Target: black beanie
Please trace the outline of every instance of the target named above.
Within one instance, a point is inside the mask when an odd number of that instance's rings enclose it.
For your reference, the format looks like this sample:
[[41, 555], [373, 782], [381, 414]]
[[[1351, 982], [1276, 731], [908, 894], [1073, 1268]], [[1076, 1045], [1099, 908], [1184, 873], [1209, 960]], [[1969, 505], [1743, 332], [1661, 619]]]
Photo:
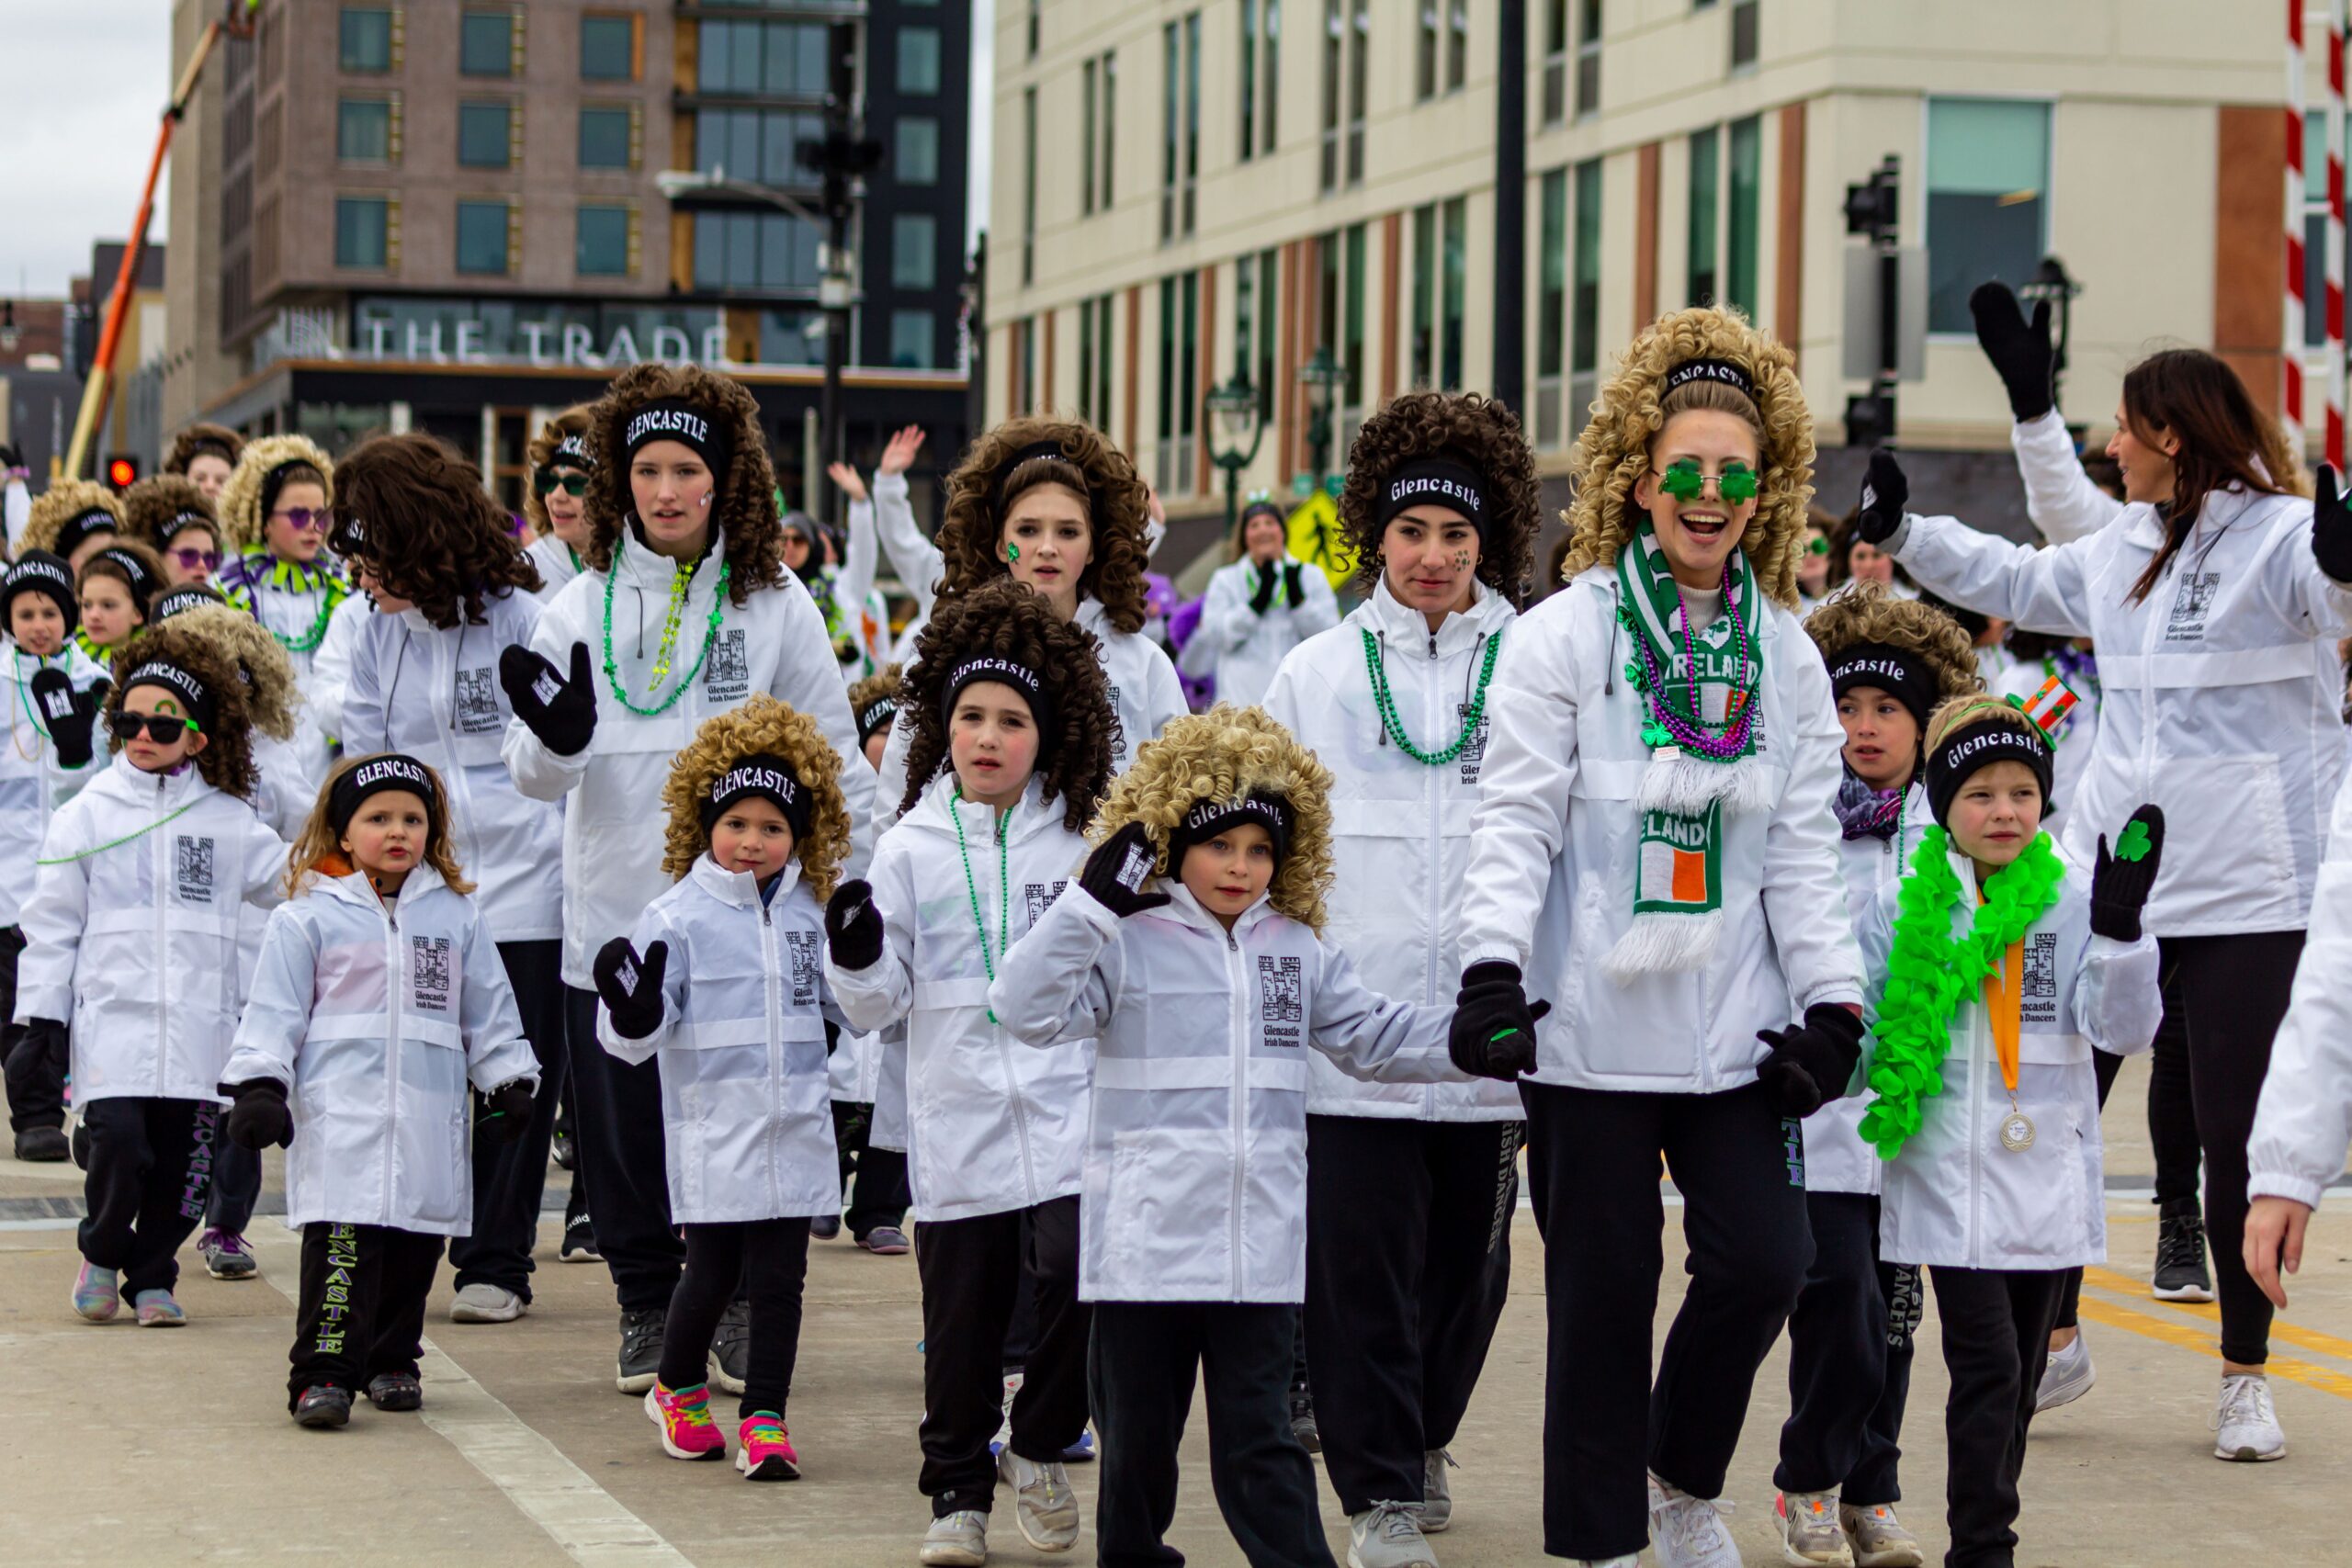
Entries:
[[30, 550], [14, 563], [6, 570], [4, 587], [0, 587], [0, 623], [4, 620], [17, 595], [28, 592], [46, 594], [60, 607], [69, 633], [78, 626], [79, 613], [72, 570], [62, 557], [47, 551]]
[[340, 775], [331, 787], [328, 804], [329, 827], [340, 838], [366, 799], [376, 794], [401, 790], [416, 795], [425, 805], [429, 823], [438, 820], [440, 802], [432, 773], [425, 765], [406, 754], [384, 753], [367, 758]]
[[812, 820], [811, 795], [787, 761], [773, 753], [758, 753], [740, 758], [714, 781], [700, 813], [706, 835], [729, 806], [744, 798], [757, 796], [768, 800], [784, 814], [797, 840], [807, 837]]
[[1928, 662], [1913, 651], [1880, 642], [1861, 642], [1850, 645], [1829, 657], [1828, 664], [1834, 696], [1842, 697], [1852, 688], [1866, 687], [1885, 691], [1907, 710], [1923, 731], [1938, 700], [1939, 685]]
[[1967, 780], [1984, 768], [2004, 761], [2020, 761], [2033, 773], [2041, 792], [2043, 818], [2052, 813], [2052, 762], [2051, 748], [2039, 730], [1997, 718], [1984, 718], [1962, 724], [1946, 734], [1927, 751], [1926, 784], [1931, 810], [1937, 825], [1948, 828], [1950, 807]]

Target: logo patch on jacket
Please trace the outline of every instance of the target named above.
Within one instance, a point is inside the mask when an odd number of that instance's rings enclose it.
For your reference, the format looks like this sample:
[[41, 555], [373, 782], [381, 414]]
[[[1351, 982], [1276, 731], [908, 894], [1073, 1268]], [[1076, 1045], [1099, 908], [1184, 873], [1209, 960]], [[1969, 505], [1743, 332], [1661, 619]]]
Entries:
[[1024, 903], [1027, 918], [1027, 926], [1033, 928], [1067, 886], [1067, 879], [1057, 879], [1049, 883], [1029, 883], [1023, 886]]
[[707, 696], [714, 702], [729, 702], [741, 700], [749, 694], [750, 676], [744, 629], [738, 627], [725, 630], [714, 638], [708, 653], [704, 678]]
[[175, 877], [177, 896], [182, 903], [209, 906], [213, 902], [214, 884], [214, 840], [209, 837], [193, 837], [183, 835], [175, 839]]
[[412, 936], [412, 976], [414, 1004], [419, 1008], [446, 1011], [450, 1008], [452, 945], [447, 937]]
[[[1490, 720], [1487, 715], [1481, 711], [1476, 728], [1464, 740], [1457, 760], [1461, 783], [1466, 785], [1476, 784], [1479, 780], [1483, 758], [1490, 729]], [[1471, 716], [1470, 704], [1457, 705], [1458, 720], [1466, 725]]]
[[2218, 588], [2221, 573], [2184, 570], [2166, 624], [2165, 640], [2196, 640], [2204, 637], [2206, 619]]
[[2022, 1021], [2054, 1024], [2057, 1021], [2058, 974], [2057, 934], [2053, 931], [2030, 932], [2024, 941], [2020, 1013]]
[[1300, 960], [1294, 956], [1278, 957], [1261, 954], [1256, 959], [1260, 988], [1260, 1015], [1266, 1045], [1296, 1047], [1300, 1044], [1299, 1029], [1305, 1019]]
[[793, 1006], [804, 1008], [816, 1006], [820, 957], [818, 934], [810, 931], [791, 931], [784, 933], [789, 957]]
[[458, 732], [467, 735], [492, 733], [503, 728], [496, 700], [496, 686], [492, 669], [485, 667], [475, 670], [461, 670], [457, 672], [454, 700], [454, 723]]

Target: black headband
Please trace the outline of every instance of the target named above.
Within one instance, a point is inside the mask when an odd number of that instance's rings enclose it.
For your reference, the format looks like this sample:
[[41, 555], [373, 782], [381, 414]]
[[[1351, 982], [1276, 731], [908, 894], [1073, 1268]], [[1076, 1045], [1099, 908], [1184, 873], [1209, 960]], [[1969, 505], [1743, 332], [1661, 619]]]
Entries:
[[856, 715], [856, 721], [861, 745], [889, 725], [899, 712], [899, 705], [897, 694], [877, 697]]
[[211, 531], [218, 536], [219, 527], [217, 518], [209, 513], [192, 509], [179, 511], [157, 535], [159, 540], [166, 543], [179, 533], [193, 527], [202, 527]]
[[786, 760], [766, 752], [741, 757], [714, 781], [701, 811], [706, 834], [732, 803], [755, 795], [772, 802], [784, 815], [797, 840], [808, 836], [812, 815], [810, 795]]
[[726, 428], [710, 410], [680, 399], [665, 399], [648, 404], [628, 417], [622, 444], [624, 465], [629, 464], [643, 446], [658, 441], [676, 441], [693, 449], [717, 479], [723, 479], [729, 448]]
[[217, 701], [214, 694], [194, 673], [164, 659], [148, 659], [137, 666], [122, 682], [122, 694], [143, 683], [161, 686], [187, 704], [200, 730], [210, 731], [217, 718]]
[[1269, 831], [1277, 872], [1288, 853], [1291, 835], [1291, 810], [1288, 802], [1278, 796], [1254, 793], [1233, 801], [1203, 800], [1194, 805], [1170, 836], [1170, 863], [1171, 872], [1181, 874], [1181, 861], [1186, 850], [1240, 825], [1256, 825]]
[[207, 605], [223, 604], [227, 602], [220, 594], [208, 587], [191, 584], [169, 591], [156, 599], [150, 609], [150, 624], [159, 625], [173, 616]]
[[1665, 392], [1669, 394], [1686, 385], [1699, 381], [1713, 381], [1733, 387], [1753, 401], [1756, 394], [1753, 382], [1747, 372], [1740, 367], [1728, 361], [1711, 358], [1702, 358], [1683, 362], [1670, 368], [1666, 375]]
[[575, 467], [583, 469], [593, 469], [594, 463], [582, 436], [568, 434], [561, 438], [543, 467], [547, 469], [566, 466]]
[[1287, 516], [1279, 506], [1270, 499], [1261, 498], [1249, 503], [1241, 512], [1238, 526], [1245, 535], [1251, 521], [1261, 514], [1270, 517], [1287, 529]]
[[1384, 530], [1396, 516], [1417, 504], [1435, 504], [1462, 513], [1484, 537], [1489, 525], [1489, 502], [1483, 477], [1469, 466], [1452, 458], [1434, 456], [1413, 459], [1400, 466], [1390, 477], [1379, 494], [1374, 515], [1375, 531]]
[[387, 753], [367, 758], [337, 778], [330, 790], [328, 804], [328, 824], [338, 838], [345, 831], [361, 805], [372, 795], [392, 791], [405, 791], [414, 794], [425, 804], [429, 822], [437, 819], [440, 800], [431, 773], [423, 763], [404, 754]]
[[266, 519], [274, 513], [276, 501], [287, 482], [290, 470], [300, 468], [321, 475], [320, 481], [303, 480], [300, 482], [322, 482], [323, 476], [317, 464], [307, 456], [296, 456], [280, 462], [269, 468], [263, 478], [259, 494], [259, 517]]
[[942, 719], [952, 719], [957, 699], [966, 687], [978, 682], [995, 682], [1008, 685], [1023, 695], [1040, 736], [1040, 767], [1050, 744], [1053, 708], [1040, 673], [1007, 658], [989, 655], [972, 658], [956, 666], [943, 688]]
[[2052, 761], [2050, 748], [2041, 732], [1994, 717], [1963, 724], [1947, 734], [1928, 750], [1927, 761], [1927, 789], [1935, 822], [1948, 828], [1949, 807], [1968, 778], [1985, 767], [2003, 761], [2021, 761], [2032, 772], [2041, 790], [2043, 817], [2052, 811]]
[[995, 503], [1000, 512], [1004, 502], [1006, 491], [1012, 478], [1026, 464], [1038, 459], [1050, 459], [1066, 463], [1070, 461], [1065, 455], [1057, 440], [1044, 440], [1032, 443], [1017, 450], [1007, 461], [1000, 471], [994, 490]]
[[75, 548], [93, 535], [101, 532], [120, 532], [121, 523], [112, 512], [103, 507], [90, 507], [83, 510], [60, 526], [53, 549], [60, 557], [70, 557]]
[[185, 461], [192, 462], [196, 457], [208, 455], [219, 457], [233, 466], [239, 455], [238, 448], [228, 442], [214, 436], [199, 436], [191, 440], [187, 449]]
[[1939, 685], [1927, 663], [1912, 651], [1878, 642], [1862, 642], [1849, 646], [1832, 657], [1829, 665], [1834, 696], [1842, 697], [1852, 688], [1868, 687], [1883, 691], [1899, 702], [1923, 728], [1938, 699]]
[[34, 592], [49, 595], [59, 606], [69, 632], [78, 625], [78, 600], [70, 566], [59, 556], [46, 551], [33, 550], [28, 552], [7, 570], [4, 587], [0, 587], [0, 615], [5, 615], [8, 606], [22, 593]]
[[157, 585], [154, 575], [142, 561], [128, 550], [118, 547], [109, 547], [99, 551], [85, 568], [100, 560], [110, 561], [121, 569], [129, 581], [127, 585], [142, 615], [146, 613], [148, 604]]

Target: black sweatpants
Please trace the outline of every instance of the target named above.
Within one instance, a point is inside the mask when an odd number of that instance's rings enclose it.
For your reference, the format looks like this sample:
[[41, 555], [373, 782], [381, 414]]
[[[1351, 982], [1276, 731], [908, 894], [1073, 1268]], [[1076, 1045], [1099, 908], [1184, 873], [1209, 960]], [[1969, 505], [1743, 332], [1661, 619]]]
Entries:
[[852, 1236], [862, 1239], [879, 1227], [902, 1228], [910, 1200], [905, 1152], [874, 1147], [870, 1141], [874, 1110], [873, 1104], [835, 1100], [831, 1102], [831, 1114], [847, 1210], [846, 1222]]
[[2064, 1270], [2002, 1271], [1929, 1266], [1939, 1313], [1939, 1334], [1951, 1384], [1945, 1420], [1948, 1450], [1947, 1519], [1951, 1541], [1945, 1568], [2010, 1568], [2018, 1539], [2013, 1528], [2020, 1508], [2018, 1484], [2049, 1337], [2064, 1287]]
[[2242, 1254], [2244, 1226], [2249, 1203], [2247, 1148], [2256, 1105], [2278, 1026], [2284, 1018], [2305, 932], [2290, 931], [2159, 939], [2162, 967], [2177, 977], [2187, 1019], [2187, 1040], [2198, 1134], [2205, 1164], [2205, 1222], [2221, 1320], [2220, 1351], [2226, 1361], [2256, 1367], [2266, 1362], [2272, 1306], [2247, 1273]]
[[1306, 1117], [1307, 1156], [1306, 1345], [1327, 1474], [1345, 1511], [1352, 1516], [1382, 1501], [1422, 1502], [1425, 1454], [1453, 1442], [1476, 1382], [1509, 1292], [1509, 1229], [1518, 1199], [1517, 1159], [1523, 1122], [1444, 1122], [1332, 1115]]
[[1251, 1568], [1333, 1568], [1319, 1515], [1312, 1461], [1290, 1427], [1286, 1404], [1298, 1310], [1284, 1304], [1102, 1303], [1094, 1304], [1087, 1376], [1102, 1438], [1096, 1527], [1099, 1568], [1178, 1568], [1186, 1558], [1163, 1541], [1178, 1501], [1178, 1450], [1194, 1397], [1196, 1372], [1204, 1386], [1212, 1486], [1226, 1525]]
[[[2085, 1271], [2078, 1267], [2067, 1270], [2053, 1330], [2078, 1328], [2080, 1292]], [[2098, 1103], [2102, 1112], [2124, 1058], [2094, 1046], [2093, 1060]]]
[[1809, 1190], [1805, 1197], [1815, 1254], [1789, 1324], [1791, 1414], [1781, 1429], [1774, 1485], [1783, 1493], [1839, 1492], [1843, 1503], [1859, 1507], [1899, 1502], [1900, 1441], [1916, 1336], [1923, 1310], [1918, 1269], [1879, 1258], [1880, 1198], [1870, 1194]]
[[614, 1280], [621, 1309], [666, 1311], [684, 1262], [684, 1247], [670, 1220], [659, 1057], [631, 1066], [604, 1051], [595, 1035], [596, 992], [565, 987], [567, 1039], [579, 1043], [571, 1064], [574, 1087], [576, 1174], [585, 1179], [599, 1250]]
[[[1747, 1411], [1755, 1375], [1793, 1307], [1813, 1257], [1804, 1192], [1801, 1123], [1782, 1117], [1759, 1084], [1709, 1095], [1595, 1090], [1521, 1081], [1529, 1118], [1529, 1180], [1537, 1224], [1545, 1240], [1547, 1364], [1544, 1446], [1545, 1552], [1575, 1559], [1602, 1559], [1640, 1552], [1649, 1540], [1645, 1469], [1696, 1497], [1718, 1497]], [[1683, 1199], [1682, 1225], [1691, 1279], [1651, 1383], [1651, 1337], [1664, 1258], [1661, 1154]]]
[[560, 978], [560, 940], [500, 942], [498, 949], [541, 1074], [528, 1125], [521, 1138], [509, 1141], [485, 1115], [486, 1106], [477, 1090], [471, 1147], [473, 1189], [471, 1235], [452, 1238], [448, 1247], [456, 1288], [485, 1282], [514, 1292], [527, 1303], [548, 1158], [567, 1062], [565, 988]]
[[205, 1227], [241, 1236], [250, 1224], [263, 1183], [263, 1168], [260, 1152], [245, 1149], [222, 1137], [219, 1145], [204, 1221]]
[[2165, 964], [2162, 973], [2163, 1011], [2151, 1055], [2151, 1074], [2146, 1111], [2154, 1167], [2154, 1201], [2160, 1204], [2199, 1197], [2200, 1156], [2188, 1044], [2188, 1018], [2177, 965]]
[[0, 927], [0, 1076], [4, 1076], [12, 1132], [19, 1133], [40, 1128], [62, 1129], [65, 1120], [64, 1092], [70, 1057], [61, 1035], [57, 1049], [38, 1048], [24, 1027], [15, 1021], [17, 970], [27, 941], [19, 926]]
[[119, 1097], [92, 1100], [82, 1108], [82, 1124], [89, 1135], [85, 1192], [87, 1213], [77, 1233], [81, 1254], [90, 1264], [120, 1271], [119, 1293], [127, 1303], [145, 1290], [172, 1290], [179, 1273], [175, 1255], [202, 1218], [225, 1111], [209, 1101]]
[[295, 1339], [289, 1355], [288, 1409], [311, 1386], [332, 1384], [359, 1395], [375, 1377], [388, 1373], [417, 1374], [425, 1304], [446, 1238], [393, 1227], [314, 1221], [303, 1226]]
[[1012, 1408], [1012, 1450], [1039, 1463], [1056, 1462], [1080, 1438], [1088, 1419], [1086, 1358], [1089, 1309], [1077, 1300], [1079, 1199], [1073, 1194], [1021, 1210], [919, 1224], [915, 1237], [925, 1342], [920, 1489], [932, 1499], [934, 1517], [967, 1509], [991, 1511], [996, 1471], [989, 1446], [1002, 1421], [1002, 1356], [1008, 1323], [1024, 1275], [1034, 1281], [1039, 1304], [1039, 1334], [1027, 1357], [1025, 1379]]
[[749, 1300], [750, 1316], [747, 1377], [739, 1404], [739, 1421], [760, 1412], [784, 1416], [797, 1361], [809, 1239], [809, 1219], [799, 1217], [739, 1223], [689, 1224], [683, 1227], [687, 1258], [668, 1310], [659, 1382], [672, 1391], [705, 1382], [707, 1356], [721, 1315], [736, 1296], [739, 1279]]

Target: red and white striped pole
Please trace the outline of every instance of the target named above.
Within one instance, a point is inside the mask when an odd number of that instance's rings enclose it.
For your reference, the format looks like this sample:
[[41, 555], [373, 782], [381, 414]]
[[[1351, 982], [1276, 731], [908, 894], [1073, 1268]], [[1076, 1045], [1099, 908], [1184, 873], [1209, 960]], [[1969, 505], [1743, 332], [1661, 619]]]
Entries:
[[2301, 453], [2304, 440], [2301, 356], [2304, 333], [2304, 286], [2305, 249], [2302, 237], [2304, 129], [2304, 0], [2285, 0], [2288, 22], [2284, 178], [2285, 279], [2281, 349], [2282, 384], [2281, 412], [2294, 451]]
[[2327, 368], [2324, 457], [2341, 472], [2345, 470], [2346, 367], [2345, 338], [2346, 219], [2345, 190], [2346, 0], [2329, 0], [2327, 54], [2328, 96], [2325, 114], [2328, 214], [2325, 241], [2325, 314]]

